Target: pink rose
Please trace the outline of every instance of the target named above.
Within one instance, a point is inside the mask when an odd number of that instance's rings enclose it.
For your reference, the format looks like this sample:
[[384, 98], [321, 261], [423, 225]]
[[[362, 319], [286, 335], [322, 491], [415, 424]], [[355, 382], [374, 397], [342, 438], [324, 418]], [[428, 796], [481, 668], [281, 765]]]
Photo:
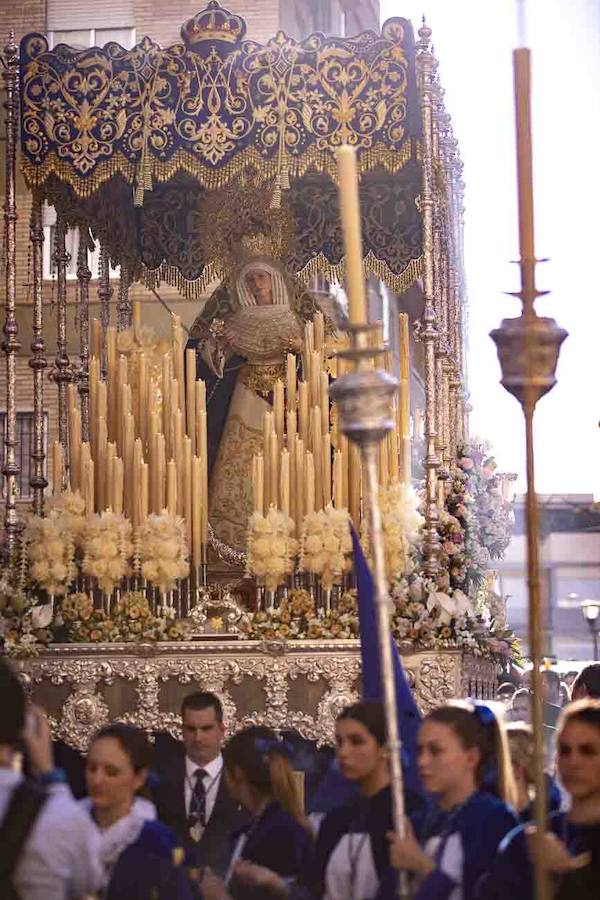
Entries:
[[463, 457], [458, 461], [461, 467], [466, 470], [470, 470], [474, 467], [474, 463], [472, 459], [468, 457]]
[[443, 545], [443, 549], [448, 555], [452, 555], [456, 552], [456, 548], [455, 544], [451, 541], [445, 541]]

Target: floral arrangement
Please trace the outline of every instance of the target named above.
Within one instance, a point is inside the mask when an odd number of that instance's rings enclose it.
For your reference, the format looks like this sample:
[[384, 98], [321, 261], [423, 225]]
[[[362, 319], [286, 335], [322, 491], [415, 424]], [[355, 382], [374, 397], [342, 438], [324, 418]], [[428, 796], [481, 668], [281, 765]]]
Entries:
[[188, 576], [189, 570], [186, 528], [183, 519], [164, 512], [160, 515], [152, 514], [136, 529], [134, 554], [135, 568], [149, 584], [157, 586], [162, 594], [175, 588], [177, 580]]
[[130, 561], [133, 551], [131, 522], [122, 515], [106, 511], [99, 514], [94, 514], [87, 519], [82, 536], [83, 559], [82, 570], [85, 574], [94, 577], [102, 591], [110, 594], [123, 578], [131, 572]]
[[95, 608], [90, 597], [84, 593], [75, 593], [64, 598], [61, 604], [60, 613], [70, 641], [87, 643], [104, 642], [120, 642], [185, 640], [185, 629], [181, 623], [172, 621], [167, 617], [157, 617], [152, 612], [144, 593], [132, 591], [123, 595], [116, 603], [109, 614]]
[[390, 579], [403, 573], [407, 567], [410, 548], [418, 538], [419, 532], [424, 520], [419, 512], [420, 500], [414, 488], [410, 485], [398, 482], [380, 490], [380, 501], [383, 531], [386, 570]]
[[75, 551], [75, 542], [73, 533], [66, 527], [58, 510], [54, 510], [46, 517], [30, 516], [25, 527], [23, 538], [25, 552], [29, 561], [29, 568], [31, 579], [37, 586], [51, 595], [63, 595], [76, 576]]
[[41, 646], [47, 645], [52, 640], [52, 632], [45, 626], [39, 613], [52, 605], [37, 606], [39, 595], [26, 582], [21, 571], [16, 573], [5, 567], [0, 575], [0, 637], [4, 652], [13, 657], [29, 657], [35, 655]]
[[293, 589], [282, 601], [279, 607], [270, 612], [258, 611], [251, 614], [242, 625], [241, 634], [247, 640], [306, 640], [329, 639], [355, 639], [359, 632], [356, 595], [354, 590], [346, 592], [339, 598], [334, 611], [318, 616], [314, 599], [308, 591], [303, 589]]
[[336, 509], [329, 503], [326, 508], [309, 514], [304, 519], [301, 543], [300, 570], [318, 575], [325, 590], [331, 590], [334, 584], [339, 583], [346, 572], [350, 571], [352, 564], [351, 556], [352, 550], [349, 515], [346, 509]]
[[271, 506], [266, 515], [258, 512], [253, 513], [249, 521], [247, 563], [247, 571], [258, 578], [263, 578], [266, 588], [273, 591], [281, 584], [285, 576], [292, 573], [298, 545], [296, 540], [292, 537], [295, 526], [294, 521], [284, 513]]

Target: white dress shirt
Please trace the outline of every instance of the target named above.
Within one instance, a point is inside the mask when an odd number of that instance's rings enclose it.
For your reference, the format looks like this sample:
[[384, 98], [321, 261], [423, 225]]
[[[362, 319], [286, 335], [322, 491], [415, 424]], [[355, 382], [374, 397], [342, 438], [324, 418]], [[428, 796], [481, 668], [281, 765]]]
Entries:
[[[13, 881], [21, 900], [69, 900], [94, 893], [101, 887], [103, 875], [100, 859], [100, 849], [97, 829], [87, 813], [77, 805], [68, 790], [50, 790], [49, 795], [40, 811], [26, 842], [16, 869]], [[7, 768], [0, 768], [0, 822], [5, 815], [13, 792], [23, 779], [22, 774]]]
[[194, 762], [186, 754], [185, 763], [185, 801], [186, 815], [189, 815], [192, 795], [196, 780], [195, 774], [197, 770], [202, 769], [206, 772], [203, 782], [206, 793], [206, 822], [208, 822], [213, 811], [223, 771], [223, 758], [220, 753], [215, 759], [205, 765], [201, 766]]

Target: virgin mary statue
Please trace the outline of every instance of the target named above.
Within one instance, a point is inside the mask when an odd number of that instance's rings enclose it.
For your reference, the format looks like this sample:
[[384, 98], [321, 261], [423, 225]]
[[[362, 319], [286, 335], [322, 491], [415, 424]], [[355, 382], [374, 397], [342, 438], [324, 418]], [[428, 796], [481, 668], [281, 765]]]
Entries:
[[239, 263], [228, 279], [214, 292], [192, 327], [188, 344], [197, 350], [197, 376], [206, 380], [209, 471], [209, 519], [217, 539], [237, 550], [245, 549], [248, 518], [252, 511], [253, 498], [251, 473], [253, 456], [262, 451], [264, 413], [271, 409], [274, 385], [277, 379], [285, 380], [287, 353], [299, 351], [302, 346], [304, 323], [312, 318], [318, 307], [310, 295], [300, 289], [278, 261], [272, 257], [255, 254]]

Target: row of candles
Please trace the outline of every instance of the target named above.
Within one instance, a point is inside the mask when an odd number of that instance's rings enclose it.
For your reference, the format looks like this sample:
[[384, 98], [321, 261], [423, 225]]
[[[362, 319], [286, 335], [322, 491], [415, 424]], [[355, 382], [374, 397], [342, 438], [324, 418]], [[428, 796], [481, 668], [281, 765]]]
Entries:
[[[169, 349], [161, 356], [159, 372], [157, 362], [138, 345], [136, 353], [118, 354], [116, 329], [109, 327], [106, 332], [106, 378], [101, 378], [102, 330], [98, 320], [92, 320], [92, 341], [89, 371], [90, 411], [90, 442], [82, 442], [81, 417], [77, 402], [77, 390], [75, 384], [68, 385], [69, 451], [68, 474], [61, 444], [53, 444], [53, 484], [56, 493], [64, 485], [81, 492], [87, 513], [110, 511], [128, 516], [134, 527], [141, 525], [150, 513], [160, 514], [164, 510], [185, 520], [193, 565], [200, 566], [205, 560], [208, 530], [207, 420], [205, 383], [196, 379], [196, 356], [194, 350], [185, 351], [183, 333], [179, 317], [172, 315]], [[134, 305], [134, 341], [138, 337], [141, 324], [139, 303]]]
[[[263, 451], [253, 457], [253, 510], [264, 514], [272, 505], [292, 518], [300, 535], [305, 516], [332, 503], [337, 509], [347, 508], [355, 524], [361, 522], [361, 466], [359, 449], [338, 429], [336, 410], [329, 407], [329, 378], [323, 316], [318, 312], [313, 322], [306, 323], [302, 359], [303, 380], [298, 381], [296, 355], [287, 354], [285, 385], [282, 379], [276, 381], [273, 390], [273, 408], [263, 414]], [[396, 426], [380, 444], [379, 459], [379, 482], [384, 487], [399, 480], [411, 482], [411, 462], [409, 370], [410, 364], [408, 317], [402, 312], [399, 317], [400, 345], [400, 379], [398, 399], [394, 406]], [[345, 361], [337, 359], [337, 375], [342, 374]], [[391, 367], [391, 356], [385, 354], [386, 367]], [[375, 330], [373, 340], [380, 338]]]

